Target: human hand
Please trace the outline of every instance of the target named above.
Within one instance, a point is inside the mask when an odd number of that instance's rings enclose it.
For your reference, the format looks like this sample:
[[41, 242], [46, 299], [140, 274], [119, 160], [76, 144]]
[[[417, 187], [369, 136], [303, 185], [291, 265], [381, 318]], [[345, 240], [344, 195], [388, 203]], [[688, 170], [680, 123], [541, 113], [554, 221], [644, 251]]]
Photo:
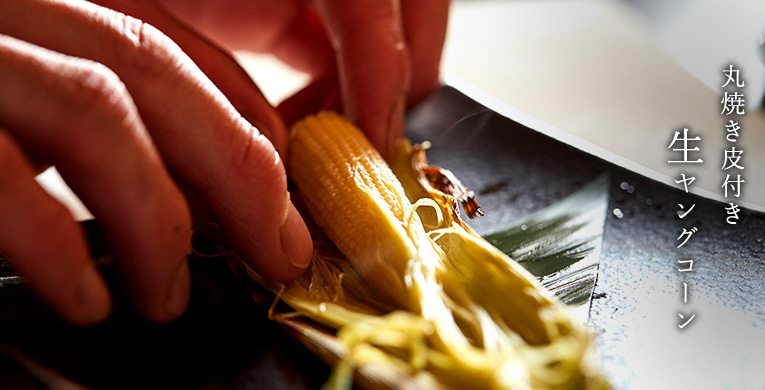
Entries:
[[[394, 153], [403, 134], [405, 105], [414, 105], [439, 87], [439, 65], [448, 16], [448, 0], [418, 0], [414, 1], [382, 0], [345, 1], [335, 0], [278, 0], [262, 1], [240, 0], [213, 1], [195, 0], [159, 0], [162, 4], [189, 24], [202, 31], [224, 47], [272, 53], [289, 64], [312, 75], [315, 81], [305, 89], [283, 103], [280, 108], [288, 123], [320, 108], [343, 109], [344, 114], [361, 127], [375, 146], [388, 158]], [[338, 98], [342, 96], [342, 108]]]
[[[0, 251], [25, 278], [29, 286], [65, 319], [78, 324], [92, 324], [105, 318], [111, 307], [106, 285], [89, 262], [83, 234], [66, 210], [39, 187], [33, 178], [42, 164], [53, 164], [104, 227], [120, 273], [138, 311], [148, 319], [161, 322], [173, 320], [184, 311], [188, 301], [190, 280], [186, 257], [190, 249], [191, 218], [187, 201], [199, 205], [219, 224], [228, 242], [259, 272], [270, 279], [290, 280], [300, 273], [310, 259], [311, 245], [306, 227], [289, 200], [283, 164], [272, 143], [245, 119], [181, 49], [156, 28], [110, 9], [79, 0], [5, 0], [0, 3], [0, 177]], [[259, 128], [273, 134], [277, 144], [285, 144], [283, 124], [253, 85], [232, 91], [230, 99], [252, 118], [260, 118]], [[186, 43], [198, 40], [197, 51], [210, 53], [206, 67], [231, 66], [230, 59], [209, 43], [176, 25]], [[230, 70], [224, 73], [246, 79], [244, 72]], [[149, 12], [161, 13], [147, 2]]]

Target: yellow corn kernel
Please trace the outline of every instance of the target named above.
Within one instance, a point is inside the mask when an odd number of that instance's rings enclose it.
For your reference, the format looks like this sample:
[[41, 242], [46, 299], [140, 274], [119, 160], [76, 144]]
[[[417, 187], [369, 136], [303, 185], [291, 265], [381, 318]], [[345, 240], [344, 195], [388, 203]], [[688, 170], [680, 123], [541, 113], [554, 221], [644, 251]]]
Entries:
[[[323, 112], [304, 119], [293, 126], [291, 150], [290, 175], [314, 220], [352, 264], [359, 268], [360, 273], [375, 290], [392, 298], [396, 303], [407, 306], [402, 277], [408, 262], [413, 256], [415, 249], [407, 236], [405, 225], [412, 208], [400, 184], [384, 160], [361, 132], [345, 118], [335, 113]], [[396, 259], [396, 262], [380, 264], [387, 259]]]

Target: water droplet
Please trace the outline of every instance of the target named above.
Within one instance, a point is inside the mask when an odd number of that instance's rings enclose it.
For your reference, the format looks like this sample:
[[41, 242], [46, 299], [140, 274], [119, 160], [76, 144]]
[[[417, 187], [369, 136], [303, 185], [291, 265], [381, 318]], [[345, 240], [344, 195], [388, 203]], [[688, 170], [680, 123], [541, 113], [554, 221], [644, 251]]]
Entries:
[[526, 224], [522, 224], [521, 226], [521, 230], [524, 231], [526, 231], [528, 228]]
[[625, 191], [630, 187], [629, 183], [625, 181], [620, 183], [620, 189], [625, 190]]
[[615, 208], [613, 211], [614, 216], [619, 219], [623, 218], [624, 216], [623, 212], [618, 208]]
[[323, 313], [327, 311], [327, 309], [325, 303], [321, 303], [319, 306], [319, 311]]
[[651, 198], [647, 198], [645, 201], [645, 204], [649, 206], [653, 204], [653, 200]]
[[627, 193], [631, 194], [635, 192], [635, 187], [631, 185], [626, 189]]

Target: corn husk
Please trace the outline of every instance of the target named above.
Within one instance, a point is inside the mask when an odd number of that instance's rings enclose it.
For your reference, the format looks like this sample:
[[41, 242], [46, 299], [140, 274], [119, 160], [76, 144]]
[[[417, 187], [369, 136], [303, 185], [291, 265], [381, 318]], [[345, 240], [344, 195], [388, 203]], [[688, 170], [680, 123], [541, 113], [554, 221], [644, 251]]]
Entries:
[[[405, 143], [391, 166], [409, 199], [401, 202], [405, 216], [389, 223], [402, 228], [407, 248], [405, 257], [375, 259], [376, 273], [342, 254], [316, 225], [311, 227], [316, 249], [312, 264], [301, 278], [286, 285], [266, 281], [234, 256], [230, 259], [237, 270], [276, 295], [270, 316], [293, 332], [303, 343], [334, 367], [326, 388], [349, 389], [354, 384], [369, 388], [599, 389], [609, 387], [597, 372], [595, 356], [589, 332], [552, 293], [543, 288], [532, 274], [478, 235], [460, 219], [457, 200], [451, 195], [429, 186], [421, 174], [424, 152]], [[354, 175], [375, 174], [359, 171], [359, 166], [346, 167], [366, 206], [383, 210], [368, 214], [390, 219], [386, 203]], [[342, 199], [334, 199], [322, 196], [325, 208], [342, 207]], [[277, 300], [291, 308], [287, 311], [275, 310]], [[314, 197], [314, 193], [303, 190], [298, 198]], [[337, 127], [338, 118], [332, 115], [333, 127]], [[346, 165], [361, 159], [352, 157]], [[381, 294], [381, 286], [391, 286]]]

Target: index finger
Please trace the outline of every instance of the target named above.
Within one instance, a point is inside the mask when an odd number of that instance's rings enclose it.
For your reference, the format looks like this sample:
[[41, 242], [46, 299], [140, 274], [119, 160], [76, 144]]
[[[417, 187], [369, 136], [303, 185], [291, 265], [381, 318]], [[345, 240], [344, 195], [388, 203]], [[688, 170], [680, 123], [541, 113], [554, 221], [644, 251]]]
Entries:
[[361, 0], [350, 2], [335, 0], [320, 0], [319, 5], [336, 55], [345, 114], [365, 131], [372, 144], [387, 158], [391, 157], [404, 133], [404, 113], [411, 75], [411, 68], [402, 25], [400, 6], [397, 0]]
[[409, 50], [412, 67], [412, 83], [408, 96], [408, 104], [413, 105], [419, 103], [438, 88], [440, 84], [439, 76], [441, 56], [446, 34], [450, 0], [416, 0], [402, 2], [402, 21]]

